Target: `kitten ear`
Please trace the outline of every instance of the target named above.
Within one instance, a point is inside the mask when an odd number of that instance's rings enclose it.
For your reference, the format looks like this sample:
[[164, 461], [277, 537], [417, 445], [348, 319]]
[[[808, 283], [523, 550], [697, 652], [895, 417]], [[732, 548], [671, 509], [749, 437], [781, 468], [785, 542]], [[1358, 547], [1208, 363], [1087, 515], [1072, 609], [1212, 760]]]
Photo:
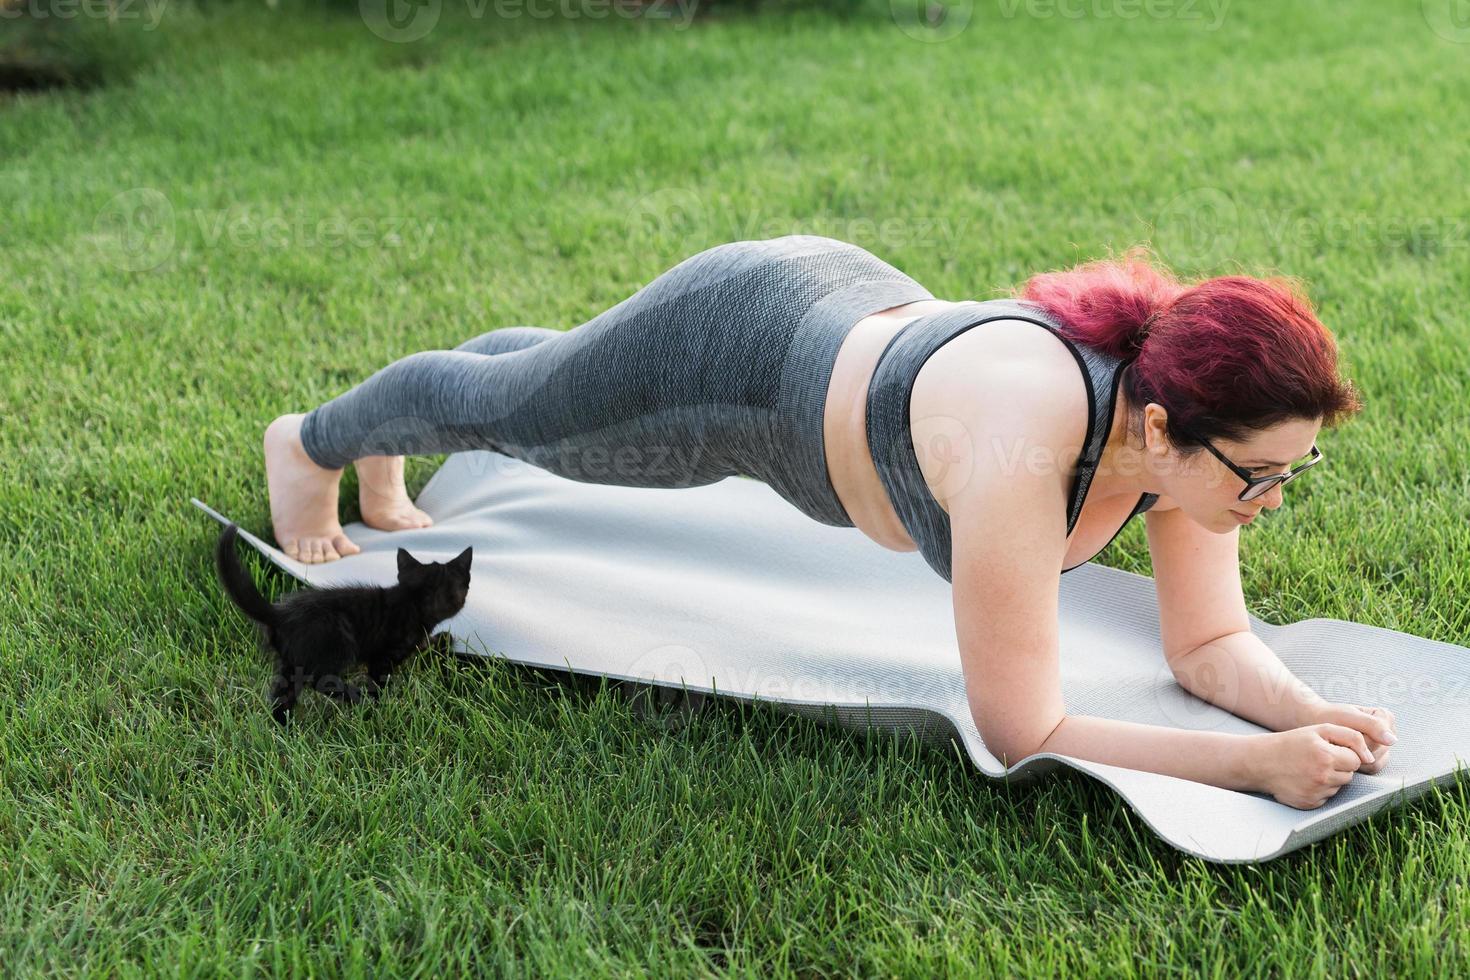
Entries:
[[397, 565], [400, 573], [412, 568], [420, 567], [421, 563], [416, 560], [406, 549], [400, 547], [397, 551]]
[[455, 558], [451, 560], [450, 564], [463, 571], [468, 571], [471, 565], [473, 548], [468, 547]]

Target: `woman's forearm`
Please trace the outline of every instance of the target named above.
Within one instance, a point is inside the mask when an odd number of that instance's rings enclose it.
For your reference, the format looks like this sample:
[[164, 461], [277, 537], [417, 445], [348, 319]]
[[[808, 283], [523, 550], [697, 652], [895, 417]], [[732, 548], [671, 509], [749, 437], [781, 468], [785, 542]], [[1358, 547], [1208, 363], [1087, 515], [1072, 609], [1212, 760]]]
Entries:
[[1038, 750], [1111, 765], [1174, 776], [1233, 790], [1251, 791], [1258, 789], [1254, 763], [1260, 736], [1180, 729], [1085, 715], [1066, 715]]
[[1201, 646], [1173, 664], [1173, 672], [1180, 685], [1191, 693], [1236, 715], [1274, 731], [1283, 731], [1308, 724], [1315, 711], [1326, 703], [1323, 698], [1293, 675], [1274, 652], [1255, 633], [1244, 631], [1231, 634]]

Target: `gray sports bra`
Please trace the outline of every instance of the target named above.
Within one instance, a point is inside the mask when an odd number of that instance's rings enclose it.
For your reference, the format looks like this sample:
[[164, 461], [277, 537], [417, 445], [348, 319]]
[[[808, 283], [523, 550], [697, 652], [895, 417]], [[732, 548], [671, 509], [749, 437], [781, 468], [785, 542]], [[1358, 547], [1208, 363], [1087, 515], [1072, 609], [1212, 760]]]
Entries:
[[[927, 563], [948, 581], [952, 581], [950, 519], [926, 486], [910, 437], [910, 397], [915, 378], [926, 359], [948, 340], [970, 328], [996, 319], [1017, 319], [1032, 322], [1049, 329], [1064, 342], [1079, 364], [1090, 397], [1086, 437], [1069, 500], [1067, 531], [1070, 536], [1081, 511], [1112, 425], [1120, 373], [1130, 360], [1114, 357], [1087, 345], [1074, 342], [1061, 333], [1058, 322], [1038, 306], [1021, 300], [968, 301], [940, 312], [911, 320], [887, 343], [876, 364], [867, 395], [867, 436], [875, 467], [904, 528], [913, 539]], [[1153, 506], [1158, 495], [1144, 493], [1124, 523]]]

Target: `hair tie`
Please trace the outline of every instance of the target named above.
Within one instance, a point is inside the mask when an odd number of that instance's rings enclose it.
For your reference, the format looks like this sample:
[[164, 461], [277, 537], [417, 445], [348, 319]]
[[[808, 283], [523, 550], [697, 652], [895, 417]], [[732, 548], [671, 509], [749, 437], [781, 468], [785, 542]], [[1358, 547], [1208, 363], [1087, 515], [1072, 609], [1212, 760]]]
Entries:
[[1154, 321], [1158, 315], [1158, 310], [1156, 309], [1137, 326], [1132, 335], [1132, 345], [1138, 349], [1141, 350], [1147, 337], [1151, 331]]

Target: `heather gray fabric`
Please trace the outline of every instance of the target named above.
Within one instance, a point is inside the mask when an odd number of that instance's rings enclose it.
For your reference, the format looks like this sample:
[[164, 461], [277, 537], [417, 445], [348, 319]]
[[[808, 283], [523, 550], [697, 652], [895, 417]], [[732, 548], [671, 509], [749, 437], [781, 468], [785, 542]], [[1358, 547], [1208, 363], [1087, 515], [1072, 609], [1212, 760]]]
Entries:
[[[1069, 497], [1067, 531], [1071, 532], [1079, 516], [1113, 423], [1120, 375], [1129, 362], [1067, 338], [1054, 318], [1034, 304], [1009, 300], [969, 302], [910, 321], [892, 337], [880, 356], [869, 385], [867, 401], [867, 434], [870, 450], [879, 476], [902, 523], [931, 567], [947, 581], [952, 581], [951, 527], [949, 517], [929, 491], [914, 450], [909, 403], [915, 377], [924, 363], [941, 345], [972, 327], [1000, 319], [1028, 321], [1053, 332], [1067, 347], [1077, 362], [1089, 396], [1086, 436]], [[1158, 495], [1144, 493], [1123, 524], [1152, 506]]]
[[935, 297], [915, 280], [856, 245], [821, 236], [794, 235], [722, 244], [685, 259], [615, 306], [567, 332], [535, 327], [501, 328], [447, 351], [425, 351], [404, 357], [306, 415], [300, 434], [307, 454], [322, 467], [338, 468], [361, 456], [495, 450], [577, 481], [652, 488], [693, 487], [738, 474], [764, 481], [809, 517], [834, 526], [852, 527], [826, 472], [822, 424], [826, 391], [839, 345], [859, 319], [888, 308]]
[[[1196, 782], [1044, 753], [1018, 762], [1007, 773], [983, 744], [969, 712], [955, 634], [950, 590], [918, 554], [887, 551], [856, 530], [810, 521], [763, 483], [737, 478], [674, 492], [575, 482], [491, 451], [451, 455], [415, 501], [437, 522], [428, 529], [386, 533], [352, 522], [345, 529], [362, 553], [327, 564], [303, 565], [247, 532], [242, 537], [285, 571], [311, 585], [396, 581], [396, 548], [403, 547], [425, 560], [446, 560], [472, 544], [475, 556], [466, 609], [445, 624], [465, 653], [501, 656], [521, 663], [720, 694], [858, 728], [872, 725], [960, 746], [982, 775], [1022, 781], [1066, 764], [1114, 788], [1152, 831], [1177, 848], [1216, 862], [1259, 861], [1292, 851], [1428, 790], [1470, 759], [1470, 649], [1391, 630], [1324, 618], [1275, 627], [1252, 616], [1251, 626], [1307, 684], [1332, 700], [1381, 705], [1395, 712], [1400, 736], [1383, 773], [1360, 775], [1317, 810], [1296, 810], [1262, 794], [1227, 791]], [[1153, 580], [1090, 563], [1061, 579], [1059, 613], [1061, 681], [1068, 711], [1186, 729], [1258, 733], [1261, 729], [1189, 694], [1175, 682], [1162, 657]], [[266, 664], [237, 664], [241, 676], [259, 676], [264, 698]]]

